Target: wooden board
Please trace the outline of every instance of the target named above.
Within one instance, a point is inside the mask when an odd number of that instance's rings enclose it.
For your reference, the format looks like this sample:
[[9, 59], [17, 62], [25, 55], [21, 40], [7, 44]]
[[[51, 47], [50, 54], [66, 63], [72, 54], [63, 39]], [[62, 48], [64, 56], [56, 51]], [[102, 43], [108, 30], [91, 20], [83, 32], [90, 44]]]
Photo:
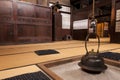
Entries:
[[[83, 42], [79, 41], [70, 41], [64, 42], [65, 41], [61, 42], [50, 43], [42, 44], [31, 44], [25, 45], [25, 48], [24, 45], [21, 45], [11, 46], [13, 48], [10, 48], [10, 46], [3, 47], [3, 49], [1, 46], [0, 54], [4, 53], [4, 54], [0, 56], [0, 70], [2, 70], [18, 67], [28, 65], [35, 64], [48, 61], [60, 59], [74, 56], [82, 55], [86, 53]], [[54, 49], [58, 51], [59, 52], [61, 53], [57, 54], [51, 55], [39, 56], [34, 53], [35, 50], [39, 50], [41, 49]], [[111, 51], [112, 49], [116, 49], [116, 51], [119, 47], [120, 49], [120, 45], [118, 44], [103, 44], [102, 46], [101, 44], [100, 50], [101, 52], [106, 50], [110, 50]], [[96, 44], [93, 46], [89, 46], [89, 50], [93, 49], [91, 48], [96, 49], [97, 47], [97, 45]], [[8, 54], [10, 53], [11, 55]], [[3, 55], [6, 54], [8, 55]], [[91, 44], [93, 45], [93, 43]]]

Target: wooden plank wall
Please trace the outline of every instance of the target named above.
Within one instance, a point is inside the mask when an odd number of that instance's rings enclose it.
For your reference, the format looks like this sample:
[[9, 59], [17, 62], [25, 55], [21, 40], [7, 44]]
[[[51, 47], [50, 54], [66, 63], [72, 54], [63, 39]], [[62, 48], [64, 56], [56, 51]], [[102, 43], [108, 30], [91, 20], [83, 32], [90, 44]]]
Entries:
[[[78, 9], [77, 9], [75, 5], [72, 5], [72, 22], [75, 21], [79, 20], [88, 19], [88, 16], [91, 15], [92, 9], [92, 5], [89, 6], [84, 8]], [[83, 29], [79, 30], [74, 30], [72, 31], [73, 35], [73, 39], [78, 40], [85, 40], [86, 35], [88, 31], [87, 29]], [[100, 0], [102, 1], [98, 4], [97, 2], [95, 6], [96, 6], [95, 9], [98, 9], [96, 8], [102, 6], [106, 5], [110, 5], [111, 4], [111, 0]], [[73, 0], [70, 1], [73, 2], [71, 1], [75, 2], [76, 1], [76, 5], [77, 4], [77, 0]], [[79, 0], [78, 3], [79, 5]], [[96, 15], [97, 13], [94, 14]], [[71, 4], [72, 4], [73, 3], [71, 3]], [[98, 16], [99, 15], [97, 15], [97, 16]], [[73, 25], [72, 26], [73, 28]]]
[[48, 42], [52, 41], [52, 12], [50, 8], [48, 7], [44, 7], [39, 5], [33, 4], [26, 2], [17, 1], [11, 0], [0, 0], [0, 43], [10, 43], [27, 42]]
[[[75, 21], [79, 20], [88, 19], [89, 11], [87, 10], [82, 11], [78, 12], [77, 13], [74, 9], [73, 12], [72, 17], [73, 15], [72, 20], [72, 22]], [[77, 29], [79, 30], [74, 30], [72, 31], [73, 39], [78, 40], [85, 40], [86, 35], [88, 31], [87, 29]], [[72, 25], [72, 27], [73, 27], [73, 26]]]
[[59, 41], [66, 40], [66, 36], [71, 34], [70, 29], [63, 29], [62, 26], [62, 19], [63, 21], [61, 13], [56, 12], [54, 13], [53, 14], [53, 36], [52, 34], [53, 38], [53, 41]]

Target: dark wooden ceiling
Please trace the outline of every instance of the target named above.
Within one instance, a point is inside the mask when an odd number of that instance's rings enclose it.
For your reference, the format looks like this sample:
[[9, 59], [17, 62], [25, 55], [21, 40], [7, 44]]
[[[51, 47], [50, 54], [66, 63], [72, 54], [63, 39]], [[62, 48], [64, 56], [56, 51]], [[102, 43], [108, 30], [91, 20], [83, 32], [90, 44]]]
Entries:
[[[80, 9], [85, 7], [88, 7], [92, 5], [93, 2], [93, 0], [70, 0], [70, 2], [72, 6], [76, 7], [77, 9]], [[96, 6], [99, 6], [100, 7], [100, 9], [110, 10], [111, 9], [111, 4], [110, 4], [112, 0], [95, 0], [95, 4], [97, 4]], [[100, 4], [98, 5], [98, 4]], [[100, 6], [99, 5], [100, 5]]]

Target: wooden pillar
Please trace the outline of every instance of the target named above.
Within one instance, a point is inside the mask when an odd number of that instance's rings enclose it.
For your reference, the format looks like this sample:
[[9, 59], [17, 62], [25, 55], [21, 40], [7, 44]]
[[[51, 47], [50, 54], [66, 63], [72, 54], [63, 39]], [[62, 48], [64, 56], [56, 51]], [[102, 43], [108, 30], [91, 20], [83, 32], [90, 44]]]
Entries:
[[115, 25], [116, 19], [115, 21], [116, 17], [115, 18], [116, 14], [116, 0], [112, 0], [112, 5], [111, 16], [111, 20], [110, 33], [110, 42], [114, 42], [115, 29]]
[[71, 24], [70, 29], [70, 34], [73, 38], [73, 6], [71, 6], [71, 22], [70, 26]]
[[52, 25], [53, 23], [52, 31], [53, 29], [52, 37], [53, 41], [61, 41], [62, 39], [62, 15], [58, 12], [54, 12], [53, 14], [53, 18], [52, 22], [53, 20]]

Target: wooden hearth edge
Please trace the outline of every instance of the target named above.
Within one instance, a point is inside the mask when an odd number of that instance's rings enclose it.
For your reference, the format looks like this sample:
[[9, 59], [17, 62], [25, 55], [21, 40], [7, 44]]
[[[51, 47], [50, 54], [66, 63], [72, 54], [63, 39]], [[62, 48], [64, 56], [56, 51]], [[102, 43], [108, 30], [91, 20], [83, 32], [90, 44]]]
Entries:
[[[81, 59], [81, 54], [80, 56], [76, 56], [62, 59], [54, 60], [55, 61], [50, 61], [38, 64], [36, 65], [40, 68], [53, 79], [56, 80], [64, 80], [61, 78], [49, 69], [48, 68], [62, 64], [75, 61]], [[108, 59], [104, 58], [106, 64], [107, 64], [118, 67], [120, 68], [120, 62], [119, 61], [115, 61]]]
[[41, 69], [54, 80], [64, 80], [61, 78], [49, 69], [48, 68], [62, 64], [70, 62], [75, 61], [81, 58], [81, 56], [72, 56], [74, 57], [70, 57], [56, 60], [46, 62], [38, 64], [36, 65]]

